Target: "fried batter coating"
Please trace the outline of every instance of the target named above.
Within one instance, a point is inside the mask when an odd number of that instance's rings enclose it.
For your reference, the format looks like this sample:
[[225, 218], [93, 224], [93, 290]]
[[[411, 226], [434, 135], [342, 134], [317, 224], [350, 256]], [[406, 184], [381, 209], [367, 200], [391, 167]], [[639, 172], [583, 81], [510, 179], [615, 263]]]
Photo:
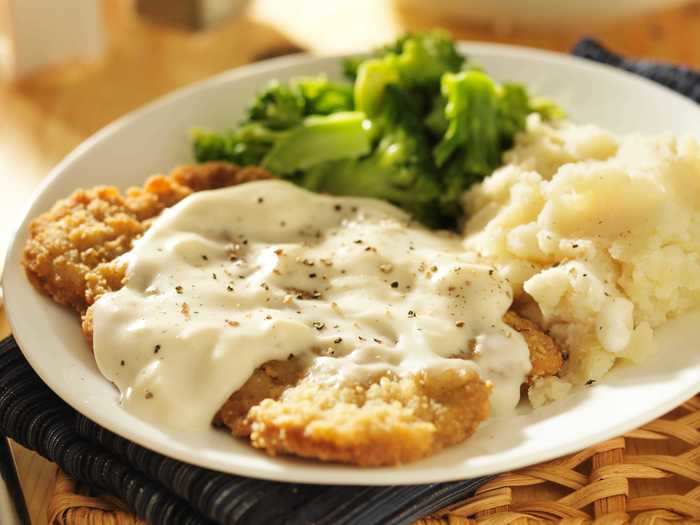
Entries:
[[35, 219], [29, 227], [29, 238], [25, 246], [23, 262], [27, 274], [33, 284], [59, 304], [69, 306], [83, 315], [87, 309], [102, 293], [121, 288], [125, 270], [112, 263], [114, 259], [131, 249], [132, 242], [143, 234], [153, 219], [165, 208], [173, 205], [194, 191], [219, 188], [270, 177], [269, 173], [258, 167], [240, 168], [229, 163], [212, 162], [194, 166], [183, 166], [174, 170], [170, 175], [159, 175], [149, 178], [143, 187], [129, 188], [123, 196], [117, 188], [105, 186], [87, 190], [78, 190], [69, 197], [56, 203], [51, 210]]
[[286, 454], [365, 466], [393, 465], [413, 461], [429, 455], [447, 446], [461, 442], [468, 438], [488, 415], [490, 386], [482, 381], [474, 371], [452, 370], [432, 374], [422, 373], [406, 378], [386, 376], [377, 379], [367, 386], [326, 384], [304, 377], [296, 383], [300, 370], [295, 360], [270, 362], [255, 373], [242, 388], [232, 395], [216, 416], [215, 422], [229, 427], [234, 435], [250, 438], [252, 445], [273, 455]]
[[563, 365], [564, 360], [560, 349], [553, 339], [545, 333], [533, 322], [520, 316], [510, 309], [504, 316], [503, 321], [522, 335], [529, 349], [532, 368], [528, 379], [531, 381], [538, 377], [556, 375]]
[[284, 361], [270, 361], [259, 367], [241, 388], [232, 394], [214, 417], [214, 425], [219, 426], [227, 426], [234, 435], [242, 437], [250, 436], [251, 430], [251, 421], [247, 417], [250, 409], [266, 399], [279, 399], [285, 389], [295, 385], [303, 376], [304, 368], [297, 358]]
[[[488, 415], [490, 386], [481, 380], [475, 372], [451, 370], [431, 374], [423, 373], [403, 378], [384, 376], [367, 385], [334, 385], [314, 382], [297, 359], [271, 361], [256, 370], [246, 383], [226, 401], [214, 418], [213, 424], [227, 426], [233, 435], [250, 439], [252, 445], [273, 454], [286, 454], [365, 466], [391, 465], [413, 461], [468, 438]], [[167, 176], [161, 175], [150, 178], [143, 188], [130, 188], [123, 196], [113, 187], [79, 190], [33, 221], [24, 253], [24, 265], [31, 282], [56, 302], [74, 308], [83, 318], [83, 330], [90, 339], [92, 334], [91, 305], [105, 292], [117, 290], [123, 285], [125, 270], [115, 259], [129, 250], [134, 240], [143, 234], [160, 212], [195, 191], [218, 188], [270, 177], [267, 172], [259, 168], [239, 168], [224, 162], [180, 167]], [[510, 312], [503, 319], [526, 338], [533, 365], [532, 377], [556, 373], [561, 365], [561, 355], [553, 341], [532, 323]]]

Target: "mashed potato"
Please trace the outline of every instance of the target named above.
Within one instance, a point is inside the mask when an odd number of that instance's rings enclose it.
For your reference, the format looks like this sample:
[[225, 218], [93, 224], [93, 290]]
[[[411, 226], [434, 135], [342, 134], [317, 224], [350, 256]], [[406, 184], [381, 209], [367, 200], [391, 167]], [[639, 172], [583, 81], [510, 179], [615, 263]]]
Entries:
[[534, 115], [529, 118], [527, 132], [520, 135], [514, 148], [506, 154], [506, 165], [465, 194], [465, 208], [470, 219], [465, 226], [465, 244], [482, 260], [493, 264], [510, 281], [522, 310], [542, 323], [570, 354], [560, 378], [541, 381], [531, 388], [530, 398], [536, 406], [567, 393], [571, 385], [599, 379], [621, 358], [639, 361], [654, 350], [654, 328], [700, 304], [700, 142], [691, 138], [677, 138], [669, 135], [616, 137], [596, 127], [568, 124], [548, 125]]

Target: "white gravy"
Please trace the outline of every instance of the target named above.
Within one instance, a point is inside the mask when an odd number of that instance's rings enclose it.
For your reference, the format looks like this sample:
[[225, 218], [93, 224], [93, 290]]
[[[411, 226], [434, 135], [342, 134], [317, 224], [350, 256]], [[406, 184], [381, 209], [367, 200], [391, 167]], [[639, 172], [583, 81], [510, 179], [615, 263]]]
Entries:
[[316, 381], [363, 382], [376, 373], [390, 371], [400, 375], [447, 367], [474, 369], [493, 385], [491, 404], [495, 414], [511, 411], [520, 399], [520, 386], [531, 367], [524, 339], [501, 320], [512, 301], [512, 290], [490, 267], [467, 262], [461, 239], [444, 232], [432, 232], [410, 221], [405, 213], [386, 203], [371, 199], [333, 197], [311, 193], [284, 181], [272, 180], [193, 194], [162, 214], [126, 256], [127, 282], [121, 290], [103, 295], [94, 305], [94, 353], [101, 372], [118, 386], [124, 406], [135, 415], [157, 424], [191, 429], [208, 426], [219, 407], [265, 362], [297, 356], [307, 360]]

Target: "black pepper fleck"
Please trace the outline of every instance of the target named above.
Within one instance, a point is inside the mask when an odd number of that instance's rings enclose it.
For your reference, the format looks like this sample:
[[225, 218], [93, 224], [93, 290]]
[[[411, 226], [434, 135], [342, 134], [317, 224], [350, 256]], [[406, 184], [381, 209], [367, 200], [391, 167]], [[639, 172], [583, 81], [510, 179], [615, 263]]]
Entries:
[[183, 287], [179, 285], [175, 287], [175, 289], [178, 294], [182, 294], [183, 292]]
[[393, 288], [398, 288], [399, 284], [398, 281], [394, 281], [392, 282], [391, 282], [390, 286]]
[[161, 345], [160, 344], [156, 344], [154, 348], [154, 353], [156, 353], [157, 354], [160, 350], [161, 349]]
[[313, 327], [320, 331], [321, 330], [324, 328], [325, 328], [325, 323], [320, 321], [314, 321], [312, 324]]

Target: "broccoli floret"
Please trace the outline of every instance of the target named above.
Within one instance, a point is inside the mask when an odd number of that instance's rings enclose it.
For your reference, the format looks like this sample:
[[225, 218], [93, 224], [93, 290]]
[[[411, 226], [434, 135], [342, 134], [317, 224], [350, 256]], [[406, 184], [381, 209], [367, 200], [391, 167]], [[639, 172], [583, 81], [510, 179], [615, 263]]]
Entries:
[[435, 99], [433, 109], [426, 119], [426, 126], [434, 133], [444, 132], [433, 151], [435, 163], [441, 169], [444, 191], [441, 197], [442, 212], [450, 216], [459, 212], [460, 195], [473, 184], [484, 178], [502, 163], [502, 153], [513, 145], [515, 135], [524, 129], [527, 116], [533, 112], [540, 112], [546, 120], [560, 115], [557, 106], [547, 101], [540, 101], [534, 104], [523, 85], [507, 83], [500, 85], [482, 71], [475, 69], [443, 75], [441, 82], [441, 98]]
[[544, 118], [554, 114], [555, 105], [541, 101], [538, 106], [534, 107], [524, 87], [517, 84], [498, 84], [486, 74], [477, 70], [469, 70], [454, 74], [449, 73], [442, 76], [441, 90], [444, 101], [444, 122], [436, 114], [441, 106], [439, 101], [429, 117], [430, 127], [433, 131], [438, 131], [447, 124], [442, 140], [434, 149], [435, 162], [439, 166], [445, 165], [451, 159], [458, 155], [466, 172], [472, 174], [484, 176], [500, 165], [502, 152], [511, 147], [516, 134], [524, 129], [527, 116], [534, 111], [542, 111]]
[[299, 91], [290, 86], [284, 85], [277, 81], [273, 81], [257, 96], [248, 111], [249, 120], [259, 123], [272, 129], [285, 129], [299, 124], [305, 115], [305, 102]]
[[445, 106], [445, 117], [449, 124], [442, 141], [435, 147], [434, 155], [437, 166], [443, 166], [455, 153], [461, 157], [463, 167], [466, 173], [486, 174], [500, 163], [501, 148], [500, 135], [502, 131], [499, 120], [499, 95], [496, 84], [484, 73], [472, 70], [454, 74], [444, 74], [442, 81], [442, 93], [447, 102]]
[[327, 115], [338, 112], [354, 111], [353, 89], [351, 85], [332, 82], [328, 80], [324, 75], [317, 77], [306, 77], [297, 79], [292, 81], [292, 85], [304, 100], [304, 115]]
[[562, 111], [549, 101], [531, 98], [523, 86], [516, 84], [499, 84], [471, 63], [468, 68], [452, 40], [443, 32], [407, 35], [376, 51], [368, 58], [347, 59], [344, 64], [345, 74], [354, 81], [354, 85], [334, 83], [323, 77], [298, 78], [286, 83], [273, 82], [257, 96], [239, 128], [221, 134], [198, 131], [192, 135], [196, 160], [227, 160], [241, 164], [261, 164], [278, 176], [284, 177], [312, 191], [380, 198], [398, 205], [429, 226], [454, 226], [460, 216], [463, 192], [501, 165], [503, 152], [513, 145], [515, 135], [525, 127], [527, 115], [538, 111], [545, 120], [562, 117]]
[[272, 130], [256, 123], [248, 123], [236, 129], [222, 132], [215, 132], [199, 129], [194, 129], [191, 134], [194, 156], [197, 162], [220, 160], [227, 161], [241, 165], [251, 165], [260, 164], [275, 142], [280, 139], [284, 132]]
[[[364, 116], [360, 114], [350, 115], [354, 107], [352, 86], [331, 82], [325, 76], [297, 78], [287, 85], [274, 81], [257, 95], [247, 112], [247, 117], [238, 128], [221, 133], [194, 130], [192, 136], [194, 155], [198, 162], [213, 160], [225, 160], [243, 165], [264, 164], [279, 174], [291, 172], [301, 164], [311, 165], [322, 160], [343, 158], [346, 154], [354, 156], [364, 153], [369, 149], [367, 124], [363, 123]], [[295, 165], [289, 168], [280, 169], [287, 159], [295, 160]], [[334, 115], [327, 121], [319, 120], [318, 115]], [[299, 148], [296, 154], [289, 152], [292, 145]], [[349, 114], [339, 117], [340, 111]]]
[[[465, 59], [457, 52], [453, 41], [443, 32], [436, 31], [423, 34], [410, 34], [403, 37], [393, 44], [378, 51], [376, 57], [362, 61], [354, 72], [356, 77], [354, 93], [356, 109], [367, 112], [371, 118], [379, 111], [383, 103], [384, 88], [392, 83], [411, 93], [411, 99], [416, 100], [421, 108], [429, 106], [435, 92], [439, 90], [440, 78], [446, 73], [459, 71]], [[346, 61], [346, 68], [350, 67]]]
[[386, 59], [394, 64], [401, 76], [403, 84], [411, 86], [438, 86], [443, 73], [458, 72], [464, 64], [464, 58], [457, 50], [454, 42], [447, 33], [440, 31], [434, 31], [421, 34], [409, 34], [398, 40], [393, 50], [387, 52]]
[[403, 208], [423, 223], [435, 227], [448, 225], [448, 220], [441, 212], [440, 200], [442, 191], [438, 175], [432, 163], [430, 145], [418, 114], [412, 110], [412, 103], [406, 92], [393, 85], [388, 85], [382, 112], [372, 123], [373, 133], [377, 138], [376, 144], [371, 153], [361, 158], [321, 164], [296, 177], [295, 182], [307, 189], [341, 195], [365, 196], [383, 199]]
[[198, 130], [192, 132], [194, 155], [197, 161], [223, 160], [243, 165], [261, 164], [274, 174], [282, 176], [326, 161], [359, 156], [368, 153], [371, 147], [370, 136], [370, 124], [361, 112], [345, 112], [324, 116], [308, 116], [299, 124], [286, 130], [272, 130], [256, 122], [245, 124], [237, 129], [220, 133]]
[[338, 112], [352, 111], [354, 107], [352, 88], [345, 84], [331, 82], [324, 76], [298, 78], [286, 85], [276, 81], [271, 82], [264, 90], [257, 95], [253, 103], [248, 110], [248, 121], [256, 122], [275, 130], [287, 129], [300, 124], [304, 117], [312, 115], [327, 115]]
[[[371, 55], [372, 59], [386, 60], [400, 73], [404, 84], [409, 85], [415, 85], [438, 84], [443, 73], [459, 71], [463, 66], [465, 59], [457, 50], [454, 42], [446, 32], [438, 30], [424, 33], [408, 33], [402, 36], [392, 43], [377, 49]], [[348, 79], [354, 82], [359, 74], [359, 70], [367, 59], [353, 57], [343, 61], [343, 72]]]

